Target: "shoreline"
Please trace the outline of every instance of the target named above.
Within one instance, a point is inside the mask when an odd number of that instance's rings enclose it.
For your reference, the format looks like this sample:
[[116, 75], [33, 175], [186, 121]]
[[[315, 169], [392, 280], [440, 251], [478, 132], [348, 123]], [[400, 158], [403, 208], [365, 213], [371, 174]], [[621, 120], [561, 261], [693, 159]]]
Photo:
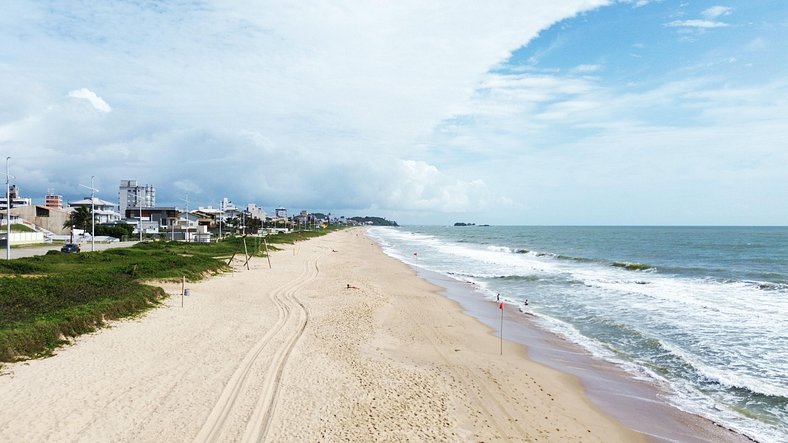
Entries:
[[[660, 397], [668, 393], [646, 380], [639, 380], [614, 364], [594, 357], [580, 346], [542, 327], [530, 316], [511, 303], [504, 302], [504, 326], [504, 340], [514, 342], [526, 347], [529, 359], [578, 378], [584, 387], [586, 395], [604, 412], [634, 431], [644, 435], [652, 441], [663, 442], [677, 441], [700, 443], [751, 443], [755, 440], [702, 416], [682, 410]], [[395, 257], [388, 256], [410, 267], [418, 276], [443, 289], [440, 294], [458, 303], [466, 314], [478, 320], [491, 329], [496, 337], [500, 337], [500, 318], [497, 303], [484, 297], [475, 287], [455, 278], [408, 264]]]
[[564, 441], [633, 442], [647, 440], [593, 403], [579, 378], [536, 362], [527, 356], [527, 346], [506, 339], [501, 356], [495, 331], [444, 294], [444, 288], [420, 277], [413, 268], [387, 254], [361, 230], [348, 229], [284, 247], [271, 255], [272, 268], [265, 259], [253, 258], [249, 267], [187, 285], [191, 292], [181, 308], [180, 283], [161, 284], [171, 296], [160, 307], [139, 318], [114, 322], [108, 328], [80, 337], [50, 358], [10, 364], [0, 381], [0, 440], [41, 441], [436, 441]]

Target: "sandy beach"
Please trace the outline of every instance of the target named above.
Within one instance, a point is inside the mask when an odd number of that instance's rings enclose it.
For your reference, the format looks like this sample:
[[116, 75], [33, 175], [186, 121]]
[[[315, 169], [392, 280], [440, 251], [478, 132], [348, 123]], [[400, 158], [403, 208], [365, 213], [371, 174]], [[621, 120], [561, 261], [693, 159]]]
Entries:
[[350, 229], [287, 247], [271, 256], [272, 269], [265, 259], [252, 259], [251, 270], [241, 269], [191, 285], [181, 308], [180, 284], [162, 284], [171, 297], [156, 309], [139, 318], [114, 323], [111, 327], [80, 338], [49, 358], [4, 366], [0, 378], [0, 441], [476, 441], [641, 441], [643, 436], [627, 429], [592, 405], [576, 378], [528, 360], [524, 346], [504, 341], [501, 356], [498, 339], [487, 326], [465, 314], [459, 304], [439, 294], [440, 289], [420, 278], [407, 266], [387, 256], [358, 229]]

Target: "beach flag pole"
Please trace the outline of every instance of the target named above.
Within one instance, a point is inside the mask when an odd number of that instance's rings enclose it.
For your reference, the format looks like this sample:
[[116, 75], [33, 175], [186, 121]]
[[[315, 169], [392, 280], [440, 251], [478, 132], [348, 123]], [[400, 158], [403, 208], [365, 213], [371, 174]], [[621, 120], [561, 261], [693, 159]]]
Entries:
[[503, 334], [503, 302], [499, 302], [499, 308], [501, 312], [500, 335], [500, 355], [502, 355]]

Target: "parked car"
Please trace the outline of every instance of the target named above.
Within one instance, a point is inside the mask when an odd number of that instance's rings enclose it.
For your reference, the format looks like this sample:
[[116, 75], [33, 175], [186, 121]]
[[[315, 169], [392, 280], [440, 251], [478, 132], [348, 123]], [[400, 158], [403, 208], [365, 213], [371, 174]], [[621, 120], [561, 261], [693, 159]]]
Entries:
[[61, 248], [61, 252], [68, 253], [76, 253], [80, 252], [80, 247], [78, 244], [68, 243], [70, 244], [66, 244]]

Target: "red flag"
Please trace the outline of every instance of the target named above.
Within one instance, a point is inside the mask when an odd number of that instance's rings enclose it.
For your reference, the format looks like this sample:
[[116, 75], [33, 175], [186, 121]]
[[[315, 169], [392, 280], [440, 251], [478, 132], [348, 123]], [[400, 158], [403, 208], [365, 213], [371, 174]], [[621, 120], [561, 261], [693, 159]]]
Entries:
[[501, 302], [499, 306], [499, 309], [502, 310], [503, 310], [503, 303]]

